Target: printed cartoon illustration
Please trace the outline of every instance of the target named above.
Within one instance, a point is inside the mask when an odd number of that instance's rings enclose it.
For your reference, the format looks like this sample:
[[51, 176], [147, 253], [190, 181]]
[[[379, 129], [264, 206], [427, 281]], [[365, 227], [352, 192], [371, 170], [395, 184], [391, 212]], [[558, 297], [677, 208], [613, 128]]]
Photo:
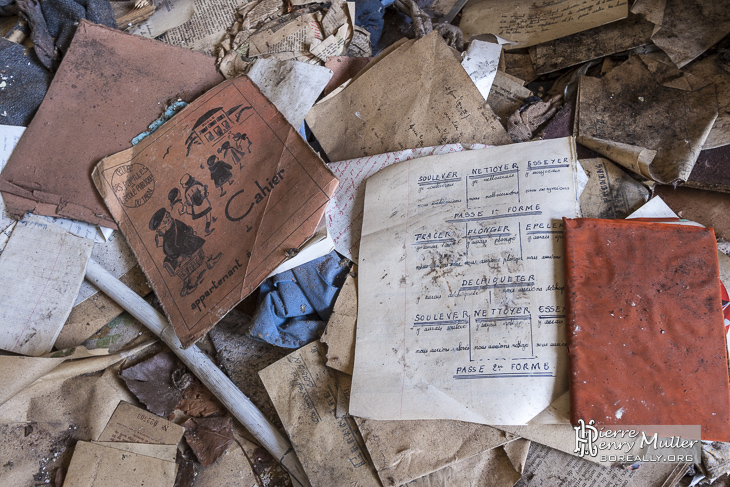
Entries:
[[217, 151], [219, 154], [222, 152], [224, 158], [227, 158], [230, 152], [233, 162], [237, 163], [241, 169], [243, 168], [242, 157], [246, 154], [235, 147], [231, 146], [230, 142], [226, 140], [222, 145]]
[[183, 297], [193, 292], [201, 281], [206, 270], [212, 269], [221, 257], [222, 253], [207, 258], [203, 249], [205, 241], [202, 237], [197, 236], [193, 228], [179, 220], [173, 218], [169, 211], [161, 207], [151, 218], [149, 222], [149, 229], [155, 232], [155, 242], [157, 247], [162, 247], [165, 257], [163, 265], [170, 275], [179, 277], [184, 282], [179, 296]]
[[[221, 192], [220, 197], [224, 196], [226, 193], [223, 188], [224, 185], [227, 181], [229, 185], [233, 184], [234, 180], [231, 172], [232, 166], [226, 163], [222, 160], [218, 160], [215, 155], [211, 155], [206, 162], [212, 179], [216, 188], [220, 188]], [[229, 143], [227, 141], [224, 145]], [[202, 164], [200, 168], [203, 168]]]
[[185, 174], [180, 180], [184, 193], [184, 200], [181, 201], [182, 207], [179, 211], [181, 215], [187, 214], [191, 215], [193, 220], [205, 217], [206, 221], [205, 230], [207, 236], [215, 230], [210, 227], [217, 219], [212, 216], [212, 207], [208, 197], [208, 187], [198, 181], [189, 174]]
[[231, 118], [235, 112], [235, 118], [236, 122], [240, 122], [241, 117], [244, 112], [253, 108], [251, 107], [238, 105], [226, 111], [221, 106], [208, 111], [198, 118], [185, 142], [187, 149], [186, 156], [189, 156], [191, 149], [195, 146], [204, 144], [209, 145], [214, 144], [230, 131], [233, 124]]
[[252, 153], [250, 148], [252, 144], [252, 142], [248, 137], [246, 133], [240, 133], [240, 132], [233, 135], [233, 139], [236, 144], [236, 146], [239, 151], [243, 151], [242, 144], [244, 140], [248, 142], [247, 149], [248, 153]]

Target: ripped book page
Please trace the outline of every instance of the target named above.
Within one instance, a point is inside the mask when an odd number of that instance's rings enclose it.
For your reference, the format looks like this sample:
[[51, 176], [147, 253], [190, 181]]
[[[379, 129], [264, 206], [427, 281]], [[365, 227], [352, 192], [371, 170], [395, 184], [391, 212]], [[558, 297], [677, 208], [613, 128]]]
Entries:
[[350, 414], [371, 419], [451, 419], [488, 424], [527, 424], [568, 389], [565, 335], [562, 216], [579, 214], [575, 144], [571, 137], [427, 157], [394, 165], [374, 175], [367, 181], [359, 267], [359, 299], [355, 358]]
[[108, 157], [101, 161], [91, 176], [130, 245], [182, 343], [187, 347], [202, 336], [261, 283], [271, 271], [285, 260], [287, 250], [301, 247], [315, 232], [337, 180], [286, 119], [247, 77], [239, 77], [221, 84], [198, 99], [133, 148]]
[[505, 46], [506, 49], [522, 48], [545, 42], [589, 29], [627, 17], [628, 13], [628, 0], [565, 0], [556, 2], [551, 0], [517, 0], [509, 2], [498, 0], [478, 0], [467, 3], [463, 10], [460, 25], [466, 40], [482, 34], [495, 34], [517, 44]]
[[33, 215], [30, 215], [16, 225], [0, 257], [0, 300], [3, 304], [0, 314], [0, 349], [27, 355], [38, 356], [50, 351], [73, 305], [84, 277], [86, 266], [94, 244], [92, 240], [76, 236], [66, 230]]

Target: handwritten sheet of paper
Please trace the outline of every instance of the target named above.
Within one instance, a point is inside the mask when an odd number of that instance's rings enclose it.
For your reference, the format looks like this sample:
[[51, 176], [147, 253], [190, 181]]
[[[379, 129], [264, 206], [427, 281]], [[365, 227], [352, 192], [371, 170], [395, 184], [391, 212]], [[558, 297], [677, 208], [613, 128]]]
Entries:
[[488, 98], [499, 64], [502, 47], [499, 43], [486, 42], [478, 40], [473, 40], [463, 55], [462, 66], [477, 87], [482, 96], [485, 100]]
[[459, 144], [448, 144], [440, 146], [411, 149], [331, 163], [328, 166], [341, 182], [329, 203], [325, 215], [327, 227], [335, 243], [335, 250], [357, 263], [358, 260], [365, 188], [365, 180], [378, 171], [395, 163], [420, 157], [457, 152], [468, 149], [480, 149], [488, 146], [481, 144], [474, 144], [466, 146]]
[[388, 53], [381, 53], [341, 91], [316, 104], [305, 119], [331, 161], [339, 161], [411, 148], [419, 148], [454, 143], [506, 144], [510, 142], [505, 131], [451, 51], [442, 38], [435, 32], [417, 40], [404, 42]]
[[283, 262], [288, 249], [300, 247], [313, 235], [323, 215], [330, 196], [337, 186], [337, 180], [287, 120], [247, 77], [241, 76], [225, 82], [208, 91], [136, 146], [103, 159], [92, 174], [95, 183], [148, 278], [181, 342], [187, 347], [202, 336], [235, 306], [258, 287], [270, 272]]
[[0, 258], [0, 302], [4, 303], [0, 312], [0, 349], [28, 355], [38, 356], [50, 351], [71, 309], [84, 277], [85, 269], [93, 247], [93, 241], [73, 235], [65, 230], [36, 217], [30, 215], [17, 224]]
[[508, 2], [497, 0], [479, 0], [467, 3], [462, 12], [463, 16], [460, 25], [466, 39], [482, 34], [495, 34], [518, 44], [506, 48], [520, 48], [534, 45], [586, 30], [627, 17], [628, 13], [628, 0], [570, 0], [558, 2], [547, 0], [536, 1], [530, 0], [519, 0]]
[[259, 374], [273, 402], [296, 452], [312, 485], [317, 486], [340, 485], [356, 485], [364, 487], [376, 487], [380, 485], [373, 466], [368, 460], [364, 444], [354, 420], [349, 417], [336, 418], [337, 378], [325, 365], [325, 347], [316, 340], [263, 370]]
[[367, 181], [359, 267], [359, 299], [355, 359], [350, 414], [371, 419], [451, 419], [489, 424], [526, 424], [567, 390], [567, 358], [565, 335], [562, 216], [579, 215], [575, 146], [572, 137], [433, 156], [394, 165], [374, 175]]

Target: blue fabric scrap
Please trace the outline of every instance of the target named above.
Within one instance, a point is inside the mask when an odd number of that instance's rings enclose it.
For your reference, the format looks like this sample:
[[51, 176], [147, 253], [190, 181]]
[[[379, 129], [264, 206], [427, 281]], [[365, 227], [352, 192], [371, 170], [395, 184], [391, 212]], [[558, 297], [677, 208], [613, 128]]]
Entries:
[[258, 306], [249, 333], [252, 338], [285, 348], [298, 348], [317, 339], [328, 321], [337, 296], [347, 276], [349, 265], [341, 264], [342, 258], [333, 251], [324, 256], [266, 279], [261, 285]]

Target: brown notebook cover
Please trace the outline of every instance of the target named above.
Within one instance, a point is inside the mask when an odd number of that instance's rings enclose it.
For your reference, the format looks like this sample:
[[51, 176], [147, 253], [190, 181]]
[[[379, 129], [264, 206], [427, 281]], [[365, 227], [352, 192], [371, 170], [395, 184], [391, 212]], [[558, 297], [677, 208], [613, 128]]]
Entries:
[[15, 149], [2, 173], [0, 184], [7, 210], [19, 218], [27, 211], [44, 215], [66, 217], [114, 228], [115, 223], [92, 183], [91, 170], [102, 158], [131, 146], [131, 140], [162, 114], [168, 101], [178, 96], [189, 102], [224, 80], [216, 68], [214, 58], [160, 42], [128, 34], [82, 20], [63, 60], [38, 111]]
[[713, 229], [693, 226], [623, 220], [565, 219], [565, 247], [567, 336], [570, 361], [570, 388], [571, 422], [595, 420], [598, 425], [701, 425], [703, 440], [730, 441], [730, 392], [716, 244]]
[[94, 182], [131, 247], [183, 345], [188, 346], [203, 335], [249, 294], [285, 259], [290, 249], [297, 249], [312, 236], [338, 183], [337, 179], [285, 118], [247, 77], [238, 77], [211, 89], [134, 147], [105, 158], [96, 167], [92, 175]]

